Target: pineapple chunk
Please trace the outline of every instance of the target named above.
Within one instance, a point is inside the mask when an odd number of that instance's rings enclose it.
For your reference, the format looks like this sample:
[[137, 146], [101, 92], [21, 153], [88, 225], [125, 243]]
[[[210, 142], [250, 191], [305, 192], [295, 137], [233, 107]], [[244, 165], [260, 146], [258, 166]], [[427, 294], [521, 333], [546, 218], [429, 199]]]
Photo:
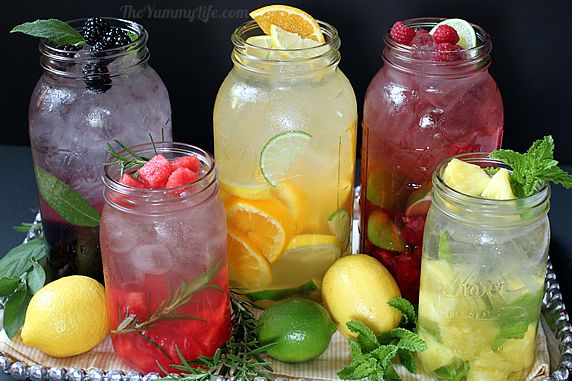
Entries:
[[[456, 353], [465, 360], [471, 361], [479, 357], [480, 353], [490, 350], [490, 344], [495, 338], [500, 330], [499, 326], [494, 322], [490, 320], [464, 319], [457, 319], [455, 320], [443, 321], [440, 326], [440, 331], [445, 345], [455, 350]], [[459, 307], [456, 312], [461, 314], [461, 316], [466, 316], [471, 309], [469, 305], [467, 305], [468, 310], [463, 311]], [[469, 336], [472, 340], [468, 340]]]
[[461, 193], [472, 196], [480, 196], [482, 192], [487, 186], [491, 179], [485, 171], [480, 167], [478, 165], [467, 163], [455, 158], [450, 161], [444, 171], [443, 176], [443, 180], [448, 186]]
[[427, 344], [428, 350], [416, 354], [424, 369], [430, 372], [447, 365], [453, 361], [455, 357], [455, 353], [449, 348], [435, 340], [435, 338], [429, 335], [421, 335]]
[[536, 324], [530, 324], [524, 337], [520, 340], [514, 339], [509, 339], [503, 344], [499, 354], [504, 362], [509, 365], [512, 371], [527, 371], [532, 365], [534, 360], [535, 354]]
[[480, 354], [477, 360], [470, 363], [470, 368], [467, 377], [467, 381], [505, 381], [511, 372], [511, 368], [505, 363], [499, 355], [489, 350]]
[[509, 172], [505, 168], [501, 168], [490, 180], [490, 181], [483, 191], [480, 196], [488, 199], [501, 200], [506, 200], [515, 199], [515, 197], [511, 187], [510, 182]]

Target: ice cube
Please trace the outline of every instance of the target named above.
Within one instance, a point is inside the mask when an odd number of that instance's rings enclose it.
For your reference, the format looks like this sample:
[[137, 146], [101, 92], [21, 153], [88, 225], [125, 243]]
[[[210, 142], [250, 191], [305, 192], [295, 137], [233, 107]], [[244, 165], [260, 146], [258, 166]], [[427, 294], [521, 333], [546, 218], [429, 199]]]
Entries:
[[111, 114], [109, 110], [99, 107], [93, 107], [88, 113], [86, 117], [86, 122], [87, 120], [88, 125], [94, 128], [102, 129], [106, 124], [107, 120]]
[[171, 252], [165, 245], [151, 244], [138, 244], [128, 253], [129, 265], [133, 273], [140, 275], [147, 274], [161, 275], [172, 271], [173, 264], [173, 260]]

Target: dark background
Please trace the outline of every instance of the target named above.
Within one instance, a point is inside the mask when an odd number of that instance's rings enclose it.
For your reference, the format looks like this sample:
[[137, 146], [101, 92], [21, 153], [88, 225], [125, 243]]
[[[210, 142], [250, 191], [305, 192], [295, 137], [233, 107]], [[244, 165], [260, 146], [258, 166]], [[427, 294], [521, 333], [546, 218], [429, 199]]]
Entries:
[[[557, 144], [556, 158], [564, 163], [572, 164], [572, 150], [568, 149], [571, 134], [568, 129], [570, 101], [572, 51], [567, 1], [516, 1], [410, 0], [346, 1], [284, 1], [336, 26], [342, 39], [340, 67], [354, 86], [360, 111], [364, 93], [370, 80], [381, 65], [382, 36], [395, 20], [424, 16], [460, 17], [479, 24], [491, 34], [494, 43], [492, 73], [502, 92], [505, 108], [505, 126], [504, 147], [523, 150], [534, 140], [546, 134], [552, 134]], [[2, 81], [2, 130], [0, 144], [28, 145], [27, 124], [28, 99], [41, 72], [36, 39], [23, 35], [9, 34], [10, 28], [22, 22], [54, 17], [65, 20], [94, 16], [128, 17], [126, 9], [141, 10], [142, 17], [134, 20], [144, 25], [150, 33], [151, 64], [163, 79], [169, 91], [172, 105], [174, 139], [212, 149], [212, 110], [218, 87], [231, 67], [230, 55], [231, 49], [230, 36], [234, 28], [247, 19], [234, 18], [199, 20], [148, 17], [147, 9], [194, 9], [201, 6], [203, 11], [210, 7], [220, 13], [225, 10], [251, 10], [269, 4], [269, 0], [254, 1], [174, 0], [163, 1], [107, 0], [41, 1], [3, 2], [0, 33], [0, 45], [4, 53], [1, 63]]]

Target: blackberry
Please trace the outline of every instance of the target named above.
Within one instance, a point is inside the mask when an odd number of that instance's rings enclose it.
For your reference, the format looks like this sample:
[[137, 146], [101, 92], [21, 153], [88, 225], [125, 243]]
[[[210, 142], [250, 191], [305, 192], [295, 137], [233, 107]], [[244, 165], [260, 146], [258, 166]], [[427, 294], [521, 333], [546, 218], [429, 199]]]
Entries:
[[110, 76], [109, 71], [106, 65], [100, 62], [93, 63], [87, 63], [83, 65], [82, 72], [84, 75], [84, 81], [89, 91], [90, 90], [99, 93], [103, 93], [110, 89], [112, 81]]
[[61, 49], [68, 52], [73, 52], [78, 51], [82, 48], [81, 47], [74, 45], [64, 45]]
[[111, 28], [107, 21], [97, 17], [87, 19], [84, 25], [82, 30], [82, 34], [86, 43], [90, 45], [94, 45], [103, 38], [103, 37]]
[[101, 42], [108, 48], [116, 48], [121, 47], [127, 45], [131, 42], [131, 39], [127, 33], [123, 30], [119, 28], [111, 28], [111, 30], [106, 33]]

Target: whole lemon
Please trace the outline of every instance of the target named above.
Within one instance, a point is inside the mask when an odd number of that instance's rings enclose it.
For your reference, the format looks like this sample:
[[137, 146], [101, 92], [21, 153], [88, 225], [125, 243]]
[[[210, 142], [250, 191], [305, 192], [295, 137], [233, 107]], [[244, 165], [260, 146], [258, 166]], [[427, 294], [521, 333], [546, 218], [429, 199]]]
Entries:
[[24, 324], [21, 333], [21, 337], [24, 344], [37, 348], [46, 354], [55, 357], [67, 357], [87, 352], [101, 342], [109, 332], [109, 324], [104, 287], [94, 279], [84, 276], [75, 275], [62, 278], [48, 284], [42, 288], [32, 297], [27, 310]]
[[302, 299], [293, 299], [280, 302], [265, 310], [259, 319], [257, 325], [257, 335], [262, 345], [273, 343], [274, 345], [266, 352], [269, 356], [284, 362], [295, 363], [309, 361], [321, 355], [327, 348], [333, 335], [336, 331], [336, 326], [332, 321], [327, 310], [319, 304], [313, 301]]
[[340, 258], [330, 267], [323, 278], [322, 289], [323, 302], [338, 326], [338, 330], [346, 337], [356, 337], [348, 328], [345, 323], [351, 320], [359, 320], [368, 326], [377, 334], [388, 331], [398, 326], [401, 316], [399, 312], [386, 303], [393, 298], [400, 296], [400, 291], [393, 277], [383, 265], [373, 258], [363, 254], [357, 254]]

